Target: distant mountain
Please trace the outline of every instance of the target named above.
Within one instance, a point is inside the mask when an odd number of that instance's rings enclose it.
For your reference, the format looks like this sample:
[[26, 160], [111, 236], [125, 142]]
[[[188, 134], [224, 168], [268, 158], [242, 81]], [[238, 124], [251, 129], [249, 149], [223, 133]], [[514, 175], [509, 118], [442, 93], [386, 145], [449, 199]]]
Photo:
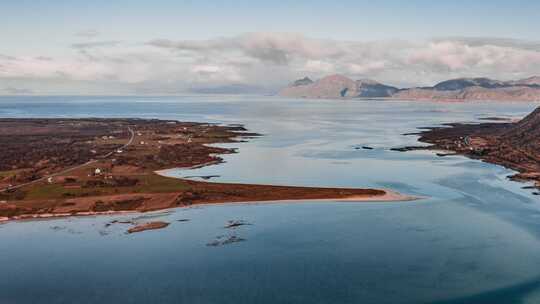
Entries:
[[389, 97], [395, 93], [400, 90], [394, 86], [385, 85], [375, 81], [367, 79], [362, 80], [357, 80], [356, 82], [360, 93], [358, 97], [370, 98]]
[[292, 86], [296, 87], [300, 86], [309, 85], [313, 83], [313, 81], [308, 77], [304, 77], [304, 78], [297, 80], [293, 82]]
[[477, 100], [538, 101], [540, 101], [540, 77], [537, 76], [514, 81], [502, 81], [485, 78], [458, 78], [441, 82], [431, 87], [425, 87], [400, 89], [368, 79], [355, 81], [342, 75], [337, 74], [324, 77], [316, 81], [306, 77], [295, 81], [279, 92], [279, 96], [310, 98], [384, 98], [418, 100], [443, 100], [454, 101]]
[[521, 101], [540, 101], [540, 77], [530, 77], [530, 78], [514, 81], [500, 81], [487, 78], [461, 78], [444, 81], [439, 83], [432, 87], [415, 88], [405, 89], [398, 92], [391, 97], [400, 99], [425, 100], [445, 100], [454, 101], [477, 100]]
[[313, 82], [308, 77], [295, 81], [290, 85], [278, 93], [282, 96], [293, 97], [320, 98], [327, 98], [354, 97], [356, 89], [356, 84], [353, 80], [341, 75], [330, 75]]
[[496, 88], [505, 87], [506, 85], [505, 83], [500, 81], [494, 80], [487, 78], [457, 78], [459, 79], [454, 79], [441, 82], [437, 84], [431, 88], [439, 91], [443, 91], [462, 90], [471, 87], [479, 87], [491, 89]]
[[538, 76], [534, 76], [528, 78], [515, 81], [511, 81], [507, 83], [514, 85], [519, 85], [536, 86], [540, 87], [540, 77]]
[[385, 85], [372, 80], [359, 80], [355, 81], [342, 75], [336, 74], [324, 77], [314, 82], [310, 78], [306, 77], [295, 81], [286, 88], [279, 92], [279, 96], [292, 97], [317, 98], [347, 98], [362, 97], [366, 98], [373, 97], [389, 97], [399, 90], [394, 87]]
[[540, 88], [524, 87], [520, 86], [495, 88], [491, 89], [475, 86], [459, 90], [439, 90], [431, 88], [415, 88], [402, 90], [391, 97], [395, 99], [416, 100], [437, 100], [456, 101], [479, 100], [510, 101], [540, 101]]

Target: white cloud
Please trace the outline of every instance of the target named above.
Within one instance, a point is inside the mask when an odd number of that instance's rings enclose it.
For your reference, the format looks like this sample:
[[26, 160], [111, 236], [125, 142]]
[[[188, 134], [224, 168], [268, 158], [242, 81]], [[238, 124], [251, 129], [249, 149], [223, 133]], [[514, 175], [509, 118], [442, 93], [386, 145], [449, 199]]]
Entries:
[[307, 60], [305, 64], [304, 70], [307, 72], [312, 73], [320, 74], [321, 73], [332, 73], [335, 68], [335, 66], [331, 63], [325, 61], [319, 60]]
[[219, 66], [211, 65], [194, 65], [191, 70], [195, 73], [197, 73], [206, 74], [206, 73], [210, 74], [219, 72], [221, 70]]
[[100, 32], [94, 29], [85, 29], [87, 30], [82, 30], [74, 34], [77, 36], [87, 38], [94, 38], [98, 36], [99, 36]]
[[[242, 84], [276, 88], [305, 75], [315, 78], [332, 73], [342, 73], [355, 78], [371, 78], [397, 85], [428, 85], [438, 81], [454, 77], [477, 76], [505, 79], [521, 78], [540, 73], [540, 43], [500, 38], [441, 38], [428, 41], [385, 41], [363, 42], [314, 39], [292, 33], [251, 33], [242, 35], [204, 40], [174, 40], [160, 39], [141, 44], [118, 41], [95, 41], [73, 44], [71, 56], [51, 58], [48, 54], [17, 55], [9, 54], [0, 55], [0, 79], [17, 79], [24, 88], [24, 80], [48, 79], [57, 81], [86, 82], [100, 83], [105, 90], [127, 84], [134, 91], [152, 89], [155, 93], [185, 90], [194, 87]], [[39, 91], [35, 84], [32, 89]]]
[[353, 74], [355, 75], [362, 74], [366, 74], [372, 72], [379, 72], [383, 70], [386, 66], [386, 61], [382, 60], [374, 60], [376, 61], [367, 62], [360, 64], [352, 63], [348, 65], [348, 70], [349, 74]]
[[429, 43], [426, 47], [414, 50], [408, 58], [408, 63], [413, 64], [421, 64], [435, 69], [440, 68], [447, 69], [451, 71], [467, 71], [476, 70], [481, 71], [484, 69], [496, 68], [501, 71], [522, 70], [527, 70], [527, 64], [540, 64], [540, 52], [536, 51], [490, 45], [472, 46], [460, 42], [452, 41], [443, 41], [439, 42]]

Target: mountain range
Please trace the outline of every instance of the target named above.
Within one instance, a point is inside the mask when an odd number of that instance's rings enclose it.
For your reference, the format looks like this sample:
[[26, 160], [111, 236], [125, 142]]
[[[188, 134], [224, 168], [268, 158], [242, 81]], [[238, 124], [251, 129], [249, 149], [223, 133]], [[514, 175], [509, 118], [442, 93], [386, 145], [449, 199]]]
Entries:
[[540, 101], [540, 77], [537, 76], [513, 81], [502, 81], [485, 78], [459, 78], [444, 81], [430, 87], [399, 88], [368, 79], [354, 80], [339, 74], [334, 74], [314, 81], [308, 77], [297, 80], [279, 92], [280, 96], [289, 97], [312, 98], [383, 98], [413, 100], [443, 100], [454, 101], [477, 100], [498, 100], [521, 101]]

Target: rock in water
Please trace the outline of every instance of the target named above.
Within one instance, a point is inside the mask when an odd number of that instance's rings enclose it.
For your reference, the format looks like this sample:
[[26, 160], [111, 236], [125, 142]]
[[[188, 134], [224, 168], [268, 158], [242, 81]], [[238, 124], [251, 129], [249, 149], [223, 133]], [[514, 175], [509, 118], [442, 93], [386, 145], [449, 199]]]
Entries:
[[135, 233], [144, 231], [149, 230], [161, 229], [166, 227], [170, 224], [169, 223], [160, 221], [155, 221], [157, 222], [150, 222], [138, 225], [127, 230], [128, 233]]

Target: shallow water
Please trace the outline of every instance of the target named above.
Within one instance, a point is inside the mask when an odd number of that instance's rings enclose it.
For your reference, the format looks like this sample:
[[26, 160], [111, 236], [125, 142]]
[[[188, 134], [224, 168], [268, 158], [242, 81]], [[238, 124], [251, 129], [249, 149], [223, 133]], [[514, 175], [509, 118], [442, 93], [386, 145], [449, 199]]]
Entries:
[[[211, 181], [263, 183], [294, 185], [385, 188], [428, 198], [412, 202], [379, 203], [315, 202], [209, 206], [179, 209], [147, 215], [172, 222], [166, 229], [131, 235], [124, 234], [127, 227], [120, 224], [104, 227], [112, 219], [137, 217], [138, 215], [110, 216], [19, 222], [0, 225], [1, 254], [0, 303], [74, 303], [179, 303], [445, 303], [537, 303], [540, 299], [540, 200], [520, 184], [506, 180], [511, 170], [458, 156], [438, 157], [432, 152], [393, 152], [388, 148], [419, 144], [416, 137], [401, 134], [416, 132], [418, 127], [432, 126], [447, 122], [474, 122], [483, 117], [497, 116], [522, 117], [537, 105], [522, 103], [433, 103], [423, 102], [290, 100], [268, 97], [232, 96], [182, 96], [172, 97], [0, 97], [0, 117], [146, 117], [245, 124], [248, 129], [266, 135], [248, 142], [222, 145], [239, 148], [239, 153], [224, 156], [226, 163], [194, 170], [170, 170], [168, 174], [176, 176], [220, 175]], [[205, 246], [218, 237], [236, 235], [247, 240], [219, 247]], [[252, 223], [233, 230], [223, 228], [227, 221], [237, 219]], [[355, 150], [356, 146], [371, 146], [373, 150]]]

